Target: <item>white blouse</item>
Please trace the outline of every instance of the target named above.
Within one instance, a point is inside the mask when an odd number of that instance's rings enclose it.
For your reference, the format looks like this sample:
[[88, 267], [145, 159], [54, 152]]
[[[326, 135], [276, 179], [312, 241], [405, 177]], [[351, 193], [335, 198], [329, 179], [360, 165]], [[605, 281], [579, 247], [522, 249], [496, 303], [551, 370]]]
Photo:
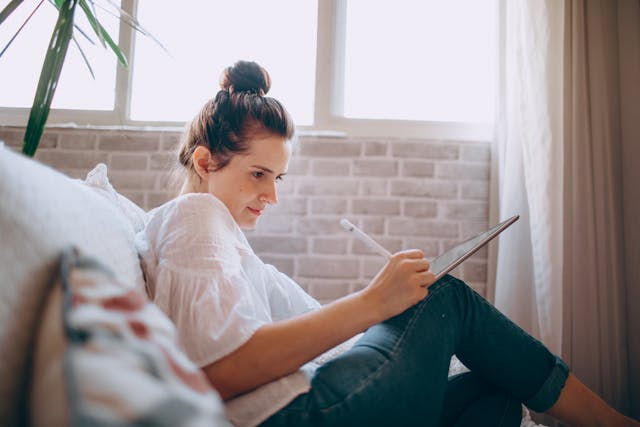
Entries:
[[[264, 264], [254, 253], [245, 236], [223, 203], [210, 194], [185, 194], [149, 212], [146, 227], [136, 235], [136, 243], [146, 277], [147, 291], [153, 300], [175, 323], [181, 343], [189, 357], [199, 366], [203, 367], [231, 353], [247, 341], [258, 328], [265, 324], [284, 319], [318, 308], [320, 304], [288, 277], [270, 265]], [[295, 373], [266, 385], [226, 403], [227, 415], [235, 425], [256, 425], [284, 406], [299, 394], [309, 390], [308, 373], [313, 364]]]

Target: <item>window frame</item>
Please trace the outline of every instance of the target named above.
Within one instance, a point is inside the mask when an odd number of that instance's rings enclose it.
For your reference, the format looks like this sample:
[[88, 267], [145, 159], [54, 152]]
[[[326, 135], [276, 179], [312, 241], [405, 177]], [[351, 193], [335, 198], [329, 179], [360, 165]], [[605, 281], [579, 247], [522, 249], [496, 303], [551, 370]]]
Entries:
[[[110, 110], [51, 109], [47, 123], [49, 127], [56, 126], [99, 127], [103, 126], [118, 127], [136, 126], [135, 122], [125, 119], [128, 115], [129, 89], [132, 63], [131, 61], [127, 69], [118, 62], [116, 68], [116, 82], [114, 108]], [[30, 108], [0, 108], [0, 117], [2, 117], [2, 125], [25, 126], [29, 116]], [[119, 28], [119, 47], [126, 58], [131, 58], [134, 47], [134, 29], [121, 22]], [[137, 5], [137, 0], [121, 0], [121, 8], [128, 13], [135, 17]]]
[[[343, 95], [344, 58], [346, 23], [346, 0], [318, 0], [316, 66], [316, 79], [314, 113], [314, 124], [310, 126], [297, 126], [300, 134], [365, 137], [388, 137], [446, 139], [487, 141], [493, 137], [493, 125], [480, 123], [366, 119], [345, 118], [341, 113]], [[107, 111], [52, 109], [48, 121], [48, 126], [65, 126], [98, 128], [141, 129], [183, 128], [186, 123], [177, 121], [139, 121], [129, 119], [131, 72], [135, 64], [131, 59], [128, 69], [117, 64], [114, 110]], [[25, 126], [28, 119], [29, 108], [0, 108], [0, 115], [3, 125]], [[127, 58], [132, 58], [135, 47], [134, 29], [121, 22], [119, 30], [119, 46]], [[133, 16], [137, 15], [138, 0], [122, 0], [121, 8]]]

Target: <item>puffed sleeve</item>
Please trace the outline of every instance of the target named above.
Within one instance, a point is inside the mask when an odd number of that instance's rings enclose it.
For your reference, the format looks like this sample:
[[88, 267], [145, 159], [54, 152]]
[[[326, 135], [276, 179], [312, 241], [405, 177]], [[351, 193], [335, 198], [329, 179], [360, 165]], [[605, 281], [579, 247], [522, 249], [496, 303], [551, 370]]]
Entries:
[[185, 198], [166, 211], [156, 225], [150, 223], [147, 228], [156, 234], [156, 247], [157, 266], [153, 299], [160, 308], [167, 313], [176, 326], [180, 340], [189, 357], [200, 366], [205, 366], [232, 352], [248, 340], [259, 327], [272, 321], [270, 311], [265, 301], [258, 297], [252, 289], [251, 278], [242, 266], [239, 251], [242, 245], [236, 235], [235, 223], [223, 204], [212, 196], [195, 194]]
[[320, 307], [320, 303], [308, 294], [293, 280], [290, 277], [279, 271], [273, 265], [265, 264], [265, 269], [273, 285], [269, 291], [269, 296], [271, 315], [274, 321], [285, 319], [316, 309]]

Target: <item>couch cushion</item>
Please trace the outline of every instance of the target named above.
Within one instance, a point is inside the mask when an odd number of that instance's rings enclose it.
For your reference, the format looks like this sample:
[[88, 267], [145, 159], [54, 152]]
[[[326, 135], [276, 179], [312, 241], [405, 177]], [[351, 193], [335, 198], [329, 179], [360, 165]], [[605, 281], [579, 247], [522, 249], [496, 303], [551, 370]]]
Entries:
[[61, 256], [60, 277], [49, 294], [43, 316], [39, 322], [33, 369], [34, 376], [30, 391], [30, 420], [33, 427], [50, 427], [78, 425], [156, 426], [190, 426], [229, 427], [221, 400], [198, 367], [190, 361], [179, 347], [174, 326], [165, 314], [136, 289], [131, 289], [121, 284], [106, 267], [96, 260], [79, 254], [74, 248], [68, 248]]
[[145, 227], [146, 212], [130, 200], [117, 192], [110, 182], [107, 173], [107, 166], [103, 163], [99, 163], [88, 173], [84, 183], [92, 188], [108, 200], [122, 212], [128, 220], [135, 234], [140, 231]]
[[29, 380], [29, 368], [35, 323], [42, 306], [47, 287], [55, 275], [58, 257], [62, 248], [73, 244], [85, 253], [102, 261], [125, 283], [140, 289], [145, 287], [136, 249], [133, 243], [134, 235], [130, 222], [120, 210], [90, 187], [51, 168], [0, 145], [0, 263], [3, 284], [0, 288], [0, 346], [3, 350], [0, 367], [0, 425], [23, 425], [26, 412], [26, 391]]

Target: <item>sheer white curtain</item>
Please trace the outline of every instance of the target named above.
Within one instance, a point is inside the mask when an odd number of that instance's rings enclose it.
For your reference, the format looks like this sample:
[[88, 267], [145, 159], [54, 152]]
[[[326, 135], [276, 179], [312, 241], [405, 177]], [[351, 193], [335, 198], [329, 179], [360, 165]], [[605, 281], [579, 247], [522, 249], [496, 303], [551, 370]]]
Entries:
[[639, 218], [640, 214], [640, 157], [640, 0], [506, 0], [501, 5], [503, 51], [497, 153], [500, 218], [520, 212], [522, 221], [501, 237], [495, 275], [495, 305], [568, 361], [576, 375], [619, 410], [638, 416], [640, 411], [640, 318]]
[[562, 123], [559, 119], [562, 105], [562, 67], [563, 9], [562, 2], [555, 0], [537, 1], [509, 0], [502, 3], [502, 51], [500, 89], [500, 108], [498, 124], [499, 216], [505, 218], [516, 213], [521, 215], [519, 222], [501, 236], [496, 269], [495, 305], [522, 327], [540, 339], [555, 352], [560, 353], [562, 334], [562, 265], [558, 261], [561, 256], [562, 221]]

